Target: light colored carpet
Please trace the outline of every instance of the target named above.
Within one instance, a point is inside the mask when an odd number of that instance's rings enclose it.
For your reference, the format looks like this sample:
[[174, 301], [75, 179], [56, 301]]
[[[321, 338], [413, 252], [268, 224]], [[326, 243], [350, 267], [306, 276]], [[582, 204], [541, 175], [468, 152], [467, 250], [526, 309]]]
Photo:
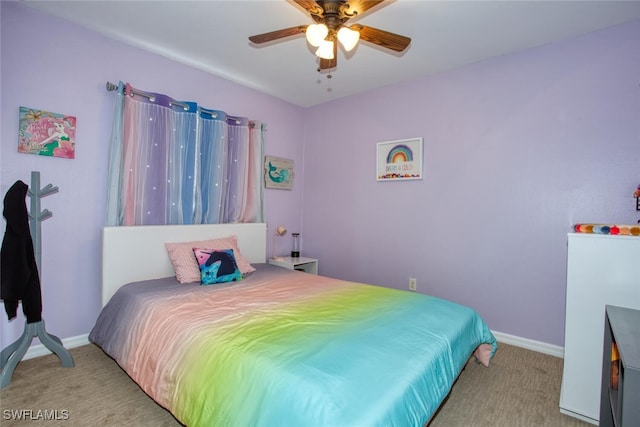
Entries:
[[452, 390], [429, 427], [543, 427], [584, 427], [593, 425], [560, 413], [559, 404], [563, 359], [500, 343], [499, 348], [488, 369], [471, 360], [459, 377]]
[[[97, 347], [91, 344], [69, 350], [75, 360], [75, 368], [62, 368], [59, 359], [53, 354], [21, 362], [15, 370], [11, 384], [0, 391], [0, 425], [5, 426], [133, 426], [146, 427], [181, 426], [171, 414], [156, 404], [108, 357]], [[429, 427], [540, 427], [589, 426], [591, 425], [560, 413], [558, 406], [562, 367], [562, 359], [508, 345], [502, 343], [489, 369], [470, 361], [454, 386], [450, 395], [432, 421]], [[26, 420], [15, 420], [16, 414], [26, 415]], [[57, 417], [59, 420], [44, 420], [37, 417]]]

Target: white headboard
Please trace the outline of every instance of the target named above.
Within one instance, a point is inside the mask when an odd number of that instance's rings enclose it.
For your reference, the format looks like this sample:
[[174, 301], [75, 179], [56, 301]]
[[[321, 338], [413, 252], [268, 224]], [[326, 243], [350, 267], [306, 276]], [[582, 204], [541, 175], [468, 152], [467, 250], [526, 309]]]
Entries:
[[164, 244], [170, 242], [197, 241], [236, 235], [242, 255], [251, 263], [266, 263], [266, 223], [246, 223], [239, 224], [172, 225], [104, 227], [102, 239], [102, 307], [106, 304], [119, 287], [131, 282], [170, 276], [175, 274]]

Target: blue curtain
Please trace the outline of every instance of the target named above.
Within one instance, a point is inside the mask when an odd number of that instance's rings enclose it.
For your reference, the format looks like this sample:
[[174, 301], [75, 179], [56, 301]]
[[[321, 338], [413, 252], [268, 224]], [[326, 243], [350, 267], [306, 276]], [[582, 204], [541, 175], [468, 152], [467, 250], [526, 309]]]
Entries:
[[222, 111], [203, 108], [193, 102], [177, 101], [166, 95], [142, 91], [120, 82], [116, 97], [110, 152], [106, 225], [137, 225], [263, 222], [263, 201], [261, 171], [266, 125], [242, 117], [232, 117]]

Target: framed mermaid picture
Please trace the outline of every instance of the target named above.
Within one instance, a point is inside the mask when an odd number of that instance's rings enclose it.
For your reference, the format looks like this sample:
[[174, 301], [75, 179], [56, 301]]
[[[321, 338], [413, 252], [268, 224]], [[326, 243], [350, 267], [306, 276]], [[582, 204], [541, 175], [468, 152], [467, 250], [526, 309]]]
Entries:
[[76, 118], [71, 116], [25, 107], [20, 107], [19, 114], [19, 138], [18, 151], [22, 153], [65, 158], [72, 159], [75, 157], [75, 140]]
[[265, 156], [264, 173], [265, 187], [268, 188], [292, 190], [293, 186], [293, 179], [294, 175], [293, 168], [293, 160], [270, 156]]
[[376, 176], [377, 181], [398, 181], [422, 179], [422, 149], [423, 141], [421, 137], [408, 139], [382, 142], [377, 143], [376, 167], [377, 171]]

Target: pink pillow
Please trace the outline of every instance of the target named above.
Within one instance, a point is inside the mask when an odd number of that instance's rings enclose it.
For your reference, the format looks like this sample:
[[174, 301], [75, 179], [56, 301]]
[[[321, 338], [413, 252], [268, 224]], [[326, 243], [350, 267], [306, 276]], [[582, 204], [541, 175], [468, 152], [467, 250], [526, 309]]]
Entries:
[[256, 270], [241, 254], [237, 244], [237, 237], [234, 235], [223, 238], [186, 242], [164, 243], [175, 272], [177, 280], [181, 283], [200, 282], [201, 275], [198, 263], [193, 252], [194, 247], [206, 248], [219, 250], [224, 249], [232, 249], [239, 268], [242, 274], [247, 274]]

